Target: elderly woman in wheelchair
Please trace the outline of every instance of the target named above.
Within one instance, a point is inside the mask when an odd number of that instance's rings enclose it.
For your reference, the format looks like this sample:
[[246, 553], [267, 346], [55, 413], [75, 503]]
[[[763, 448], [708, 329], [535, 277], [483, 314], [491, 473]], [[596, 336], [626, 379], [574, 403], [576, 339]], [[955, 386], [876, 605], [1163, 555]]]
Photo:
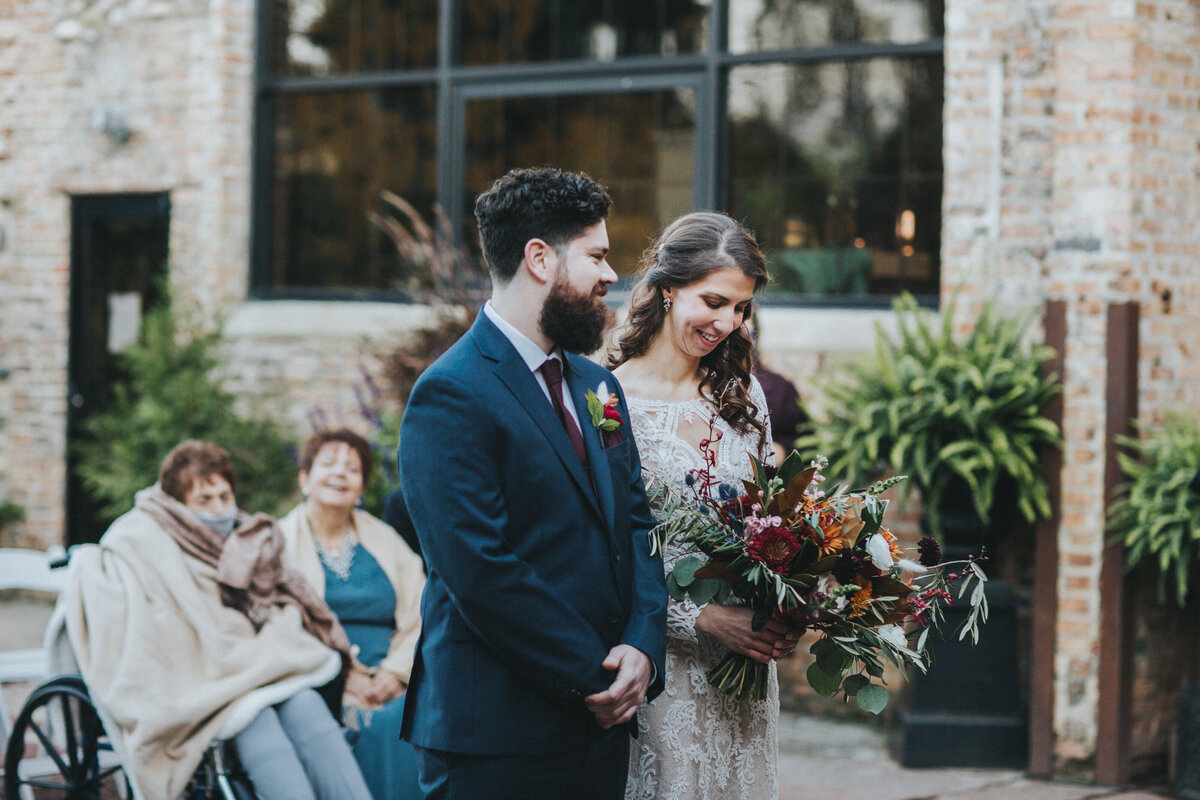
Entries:
[[214, 737], [229, 736], [258, 797], [267, 800], [370, 800], [370, 794], [339, 726], [314, 688], [331, 680], [349, 660], [347, 636], [321, 597], [282, 559], [283, 539], [273, 518], [236, 509], [235, 478], [228, 452], [212, 444], [190, 440], [172, 449], [163, 462], [157, 484], [138, 493], [133, 510], [117, 519], [98, 544], [73, 550], [70, 580], [62, 599], [70, 650], [137, 797], [167, 800], [181, 796]]

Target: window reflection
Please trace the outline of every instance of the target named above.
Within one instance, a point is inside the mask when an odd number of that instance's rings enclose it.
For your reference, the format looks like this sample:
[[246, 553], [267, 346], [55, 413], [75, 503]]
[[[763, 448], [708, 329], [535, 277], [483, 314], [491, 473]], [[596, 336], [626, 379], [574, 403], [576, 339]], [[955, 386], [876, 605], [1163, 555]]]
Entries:
[[276, 5], [275, 67], [279, 75], [314, 76], [382, 70], [432, 68], [437, 61], [438, 0], [281, 0]]
[[566, 170], [586, 172], [609, 188], [614, 201], [608, 222], [611, 250], [610, 263], [620, 275], [635, 272], [639, 257], [657, 231], [670, 220], [693, 209], [694, 91], [683, 89], [670, 91], [479, 100], [468, 104], [466, 185], [469, 193], [464, 219], [472, 220], [473, 198], [495, 179], [515, 166], [552, 165]]
[[[256, 234], [255, 249], [271, 262], [255, 275], [256, 287], [282, 291], [419, 292], [424, 288], [419, 265], [406, 263], [368, 217], [385, 189], [410, 201], [428, 218], [439, 196], [465, 246], [477, 248], [472, 210], [473, 197], [510, 168], [546, 164], [588, 172], [608, 186], [616, 201], [609, 227], [615, 267], [628, 276], [653, 234], [702, 195], [754, 227], [770, 250], [777, 291], [815, 296], [888, 296], [902, 289], [933, 296], [939, 289], [944, 0], [318, 0], [264, 0], [275, 15], [273, 45], [264, 54], [264, 102], [276, 138], [259, 176], [271, 206]], [[694, 59], [668, 59], [673, 54], [702, 53], [717, 9], [728, 20], [716, 71]], [[667, 69], [679, 76], [672, 91], [631, 90], [648, 76], [658, 82]], [[725, 125], [725, 136], [696, 135], [698, 119]], [[505, 84], [485, 65], [523, 64]], [[728, 89], [723, 121], [715, 118], [720, 83]], [[465, 110], [464, 124], [438, 129], [439, 112], [447, 123]], [[896, 52], [870, 43], [925, 43]], [[607, 95], [615, 77], [627, 89]]]
[[515, 63], [579, 59], [608, 61], [620, 56], [645, 55], [668, 55], [703, 51], [708, 3], [701, 0], [612, 0], [602, 3], [573, 0], [464, 0], [462, 10], [463, 46], [462, 59], [464, 64]]
[[861, 62], [832, 62], [814, 66], [777, 65], [740, 67], [731, 72], [729, 97], [730, 179], [730, 210], [754, 228], [770, 251], [774, 278], [773, 290], [801, 294], [891, 294], [905, 289], [922, 295], [938, 292], [941, 201], [942, 70], [940, 58], [910, 60], [875, 59]]
[[392, 244], [370, 221], [371, 212], [379, 209], [381, 190], [401, 195], [428, 219], [432, 213], [436, 188], [436, 128], [434, 88], [290, 95], [276, 101], [272, 285], [321, 289], [342, 288], [413, 291], [428, 281], [419, 266], [401, 260]]
[[736, 53], [859, 42], [913, 43], [944, 36], [944, 0], [801, 0], [794, 2], [773, 2], [769, 0], [735, 0], [729, 3], [728, 51]]

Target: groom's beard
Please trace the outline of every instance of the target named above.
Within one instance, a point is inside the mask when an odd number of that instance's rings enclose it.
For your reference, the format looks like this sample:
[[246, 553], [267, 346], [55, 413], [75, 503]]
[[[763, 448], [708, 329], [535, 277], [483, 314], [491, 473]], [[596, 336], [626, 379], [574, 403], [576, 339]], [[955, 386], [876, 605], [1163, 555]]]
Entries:
[[560, 270], [553, 284], [542, 309], [539, 320], [539, 327], [545, 336], [564, 350], [587, 355], [595, 351], [603, 344], [604, 332], [615, 318], [615, 314], [604, 301], [603, 297], [607, 292], [607, 286], [600, 284], [591, 292], [580, 292], [567, 282]]

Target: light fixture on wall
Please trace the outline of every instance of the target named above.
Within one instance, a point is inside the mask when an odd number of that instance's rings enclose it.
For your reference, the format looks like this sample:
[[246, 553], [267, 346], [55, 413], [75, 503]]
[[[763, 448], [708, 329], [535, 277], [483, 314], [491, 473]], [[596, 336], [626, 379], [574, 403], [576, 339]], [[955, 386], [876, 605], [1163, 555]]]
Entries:
[[124, 115], [120, 112], [108, 107], [101, 107], [94, 110], [91, 121], [92, 129], [98, 133], [103, 133], [116, 145], [124, 145], [132, 137], [132, 132], [125, 120]]

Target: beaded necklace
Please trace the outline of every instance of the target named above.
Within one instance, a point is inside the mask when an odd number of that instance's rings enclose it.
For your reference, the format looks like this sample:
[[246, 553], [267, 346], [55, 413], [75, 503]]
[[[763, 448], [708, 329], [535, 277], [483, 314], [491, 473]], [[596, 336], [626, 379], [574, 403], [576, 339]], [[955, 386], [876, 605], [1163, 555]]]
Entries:
[[353, 528], [349, 528], [345, 535], [342, 547], [338, 550], [331, 550], [326, 548], [319, 538], [314, 537], [320, 559], [327, 568], [342, 581], [348, 581], [351, 567], [354, 559], [357, 543], [357, 538]]

